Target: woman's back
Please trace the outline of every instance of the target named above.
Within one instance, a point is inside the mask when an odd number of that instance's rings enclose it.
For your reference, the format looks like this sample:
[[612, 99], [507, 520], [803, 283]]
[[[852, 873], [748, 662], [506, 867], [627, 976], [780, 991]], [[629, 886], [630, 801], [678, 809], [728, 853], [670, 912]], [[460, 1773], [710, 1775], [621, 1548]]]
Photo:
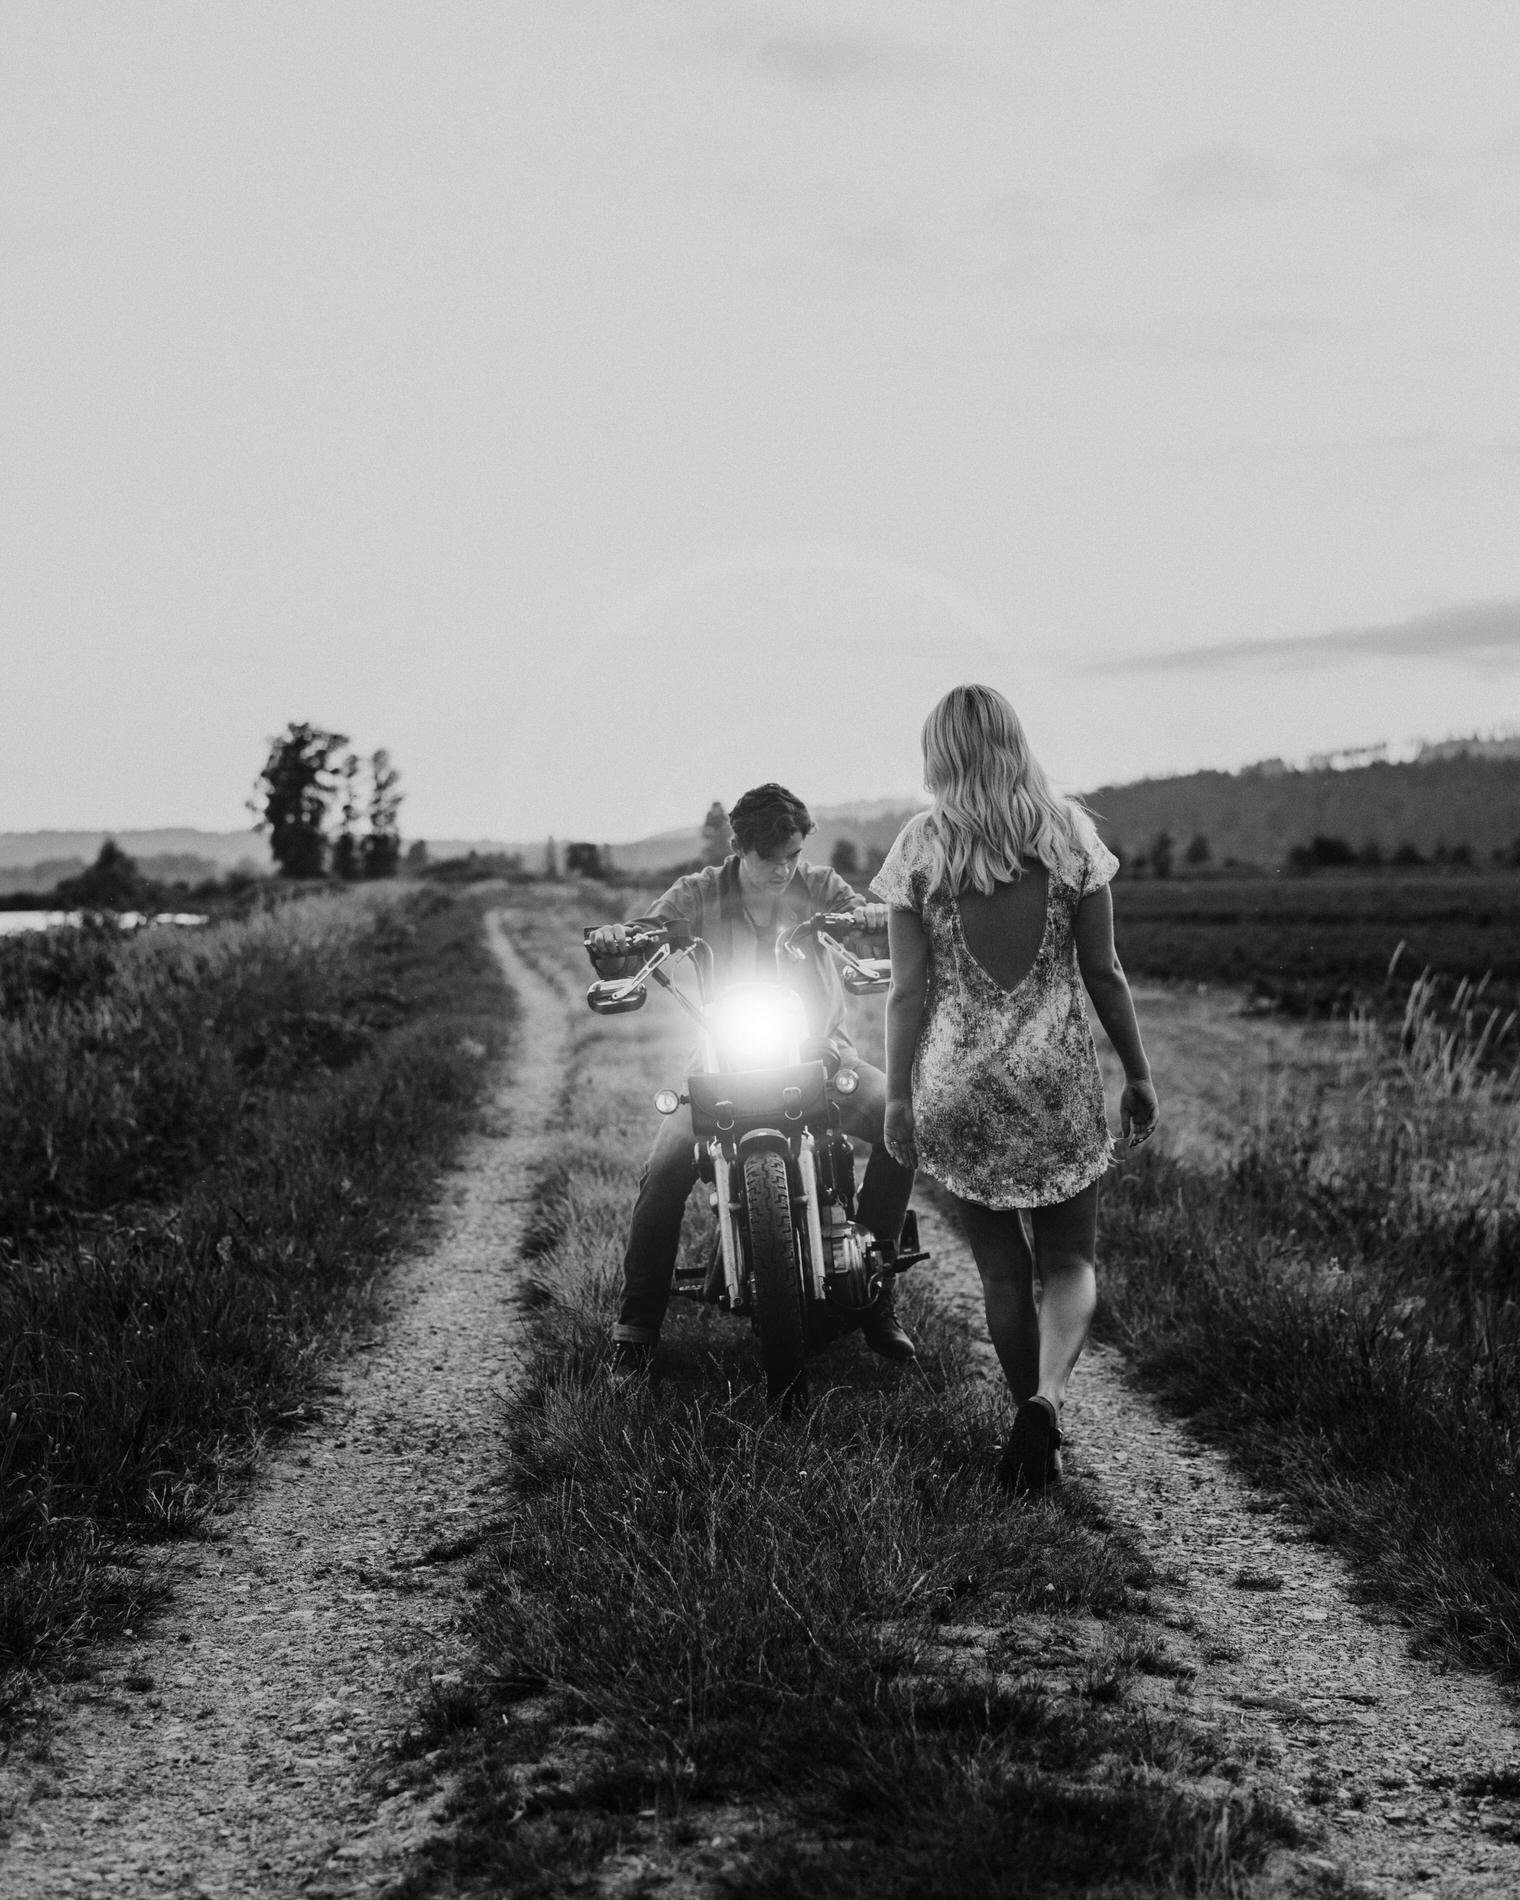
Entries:
[[1046, 931], [1049, 873], [1038, 860], [1026, 860], [1023, 876], [1017, 880], [997, 883], [987, 895], [969, 887], [957, 898], [964, 940], [972, 958], [1003, 988], [1012, 989], [1026, 978], [1034, 966]]

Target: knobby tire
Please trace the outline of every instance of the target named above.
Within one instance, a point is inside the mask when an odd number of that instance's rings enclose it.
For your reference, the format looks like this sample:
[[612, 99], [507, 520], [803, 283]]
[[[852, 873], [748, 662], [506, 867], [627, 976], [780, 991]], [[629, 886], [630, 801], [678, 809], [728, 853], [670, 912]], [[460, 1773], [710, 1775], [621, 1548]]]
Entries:
[[743, 1175], [753, 1302], [760, 1339], [762, 1364], [770, 1397], [781, 1400], [784, 1408], [806, 1399], [805, 1363], [807, 1348], [806, 1308], [785, 1158], [768, 1150], [745, 1157]]

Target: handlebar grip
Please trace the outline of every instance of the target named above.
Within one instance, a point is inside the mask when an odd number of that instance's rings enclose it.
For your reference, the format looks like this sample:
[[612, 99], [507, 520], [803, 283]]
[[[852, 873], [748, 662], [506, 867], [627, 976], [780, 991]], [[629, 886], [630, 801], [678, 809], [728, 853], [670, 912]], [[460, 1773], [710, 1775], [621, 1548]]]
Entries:
[[[690, 926], [681, 919], [631, 922], [624, 926], [628, 955], [654, 950], [668, 944], [672, 950], [687, 948], [695, 941]], [[583, 928], [583, 945], [589, 949], [591, 939], [602, 926]]]

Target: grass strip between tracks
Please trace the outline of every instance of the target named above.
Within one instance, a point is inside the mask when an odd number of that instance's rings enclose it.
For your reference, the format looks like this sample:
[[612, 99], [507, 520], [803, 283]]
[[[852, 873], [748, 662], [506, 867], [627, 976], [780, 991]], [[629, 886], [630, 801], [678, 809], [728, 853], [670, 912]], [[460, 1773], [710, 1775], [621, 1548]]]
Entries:
[[[918, 1275], [900, 1289], [921, 1350], [919, 1371], [889, 1369], [847, 1339], [823, 1363], [806, 1417], [783, 1424], [759, 1396], [756, 1345], [744, 1324], [679, 1300], [666, 1329], [655, 1393], [619, 1392], [605, 1375], [606, 1341], [623, 1232], [650, 1125], [649, 1092], [681, 1052], [653, 1009], [638, 1018], [582, 1019], [555, 1157], [541, 1177], [529, 1240], [537, 1291], [528, 1364], [512, 1404], [513, 1464], [509, 1528], [475, 1570], [479, 1679], [438, 1691], [417, 1746], [444, 1746], [459, 1774], [455, 1835], [412, 1885], [418, 1893], [481, 1882], [519, 1896], [556, 1894], [624, 1849], [685, 1853], [724, 1893], [802, 1896], [1227, 1891], [1290, 1829], [1217, 1736], [1164, 1713], [1139, 1685], [1169, 1666], [1143, 1616], [1148, 1572], [1082, 1484], [1050, 1502], [1008, 1501], [995, 1490], [988, 1470], [999, 1417], [973, 1378], [965, 1344]], [[543, 911], [513, 920], [522, 949], [544, 968], [581, 919]], [[1089, 1634], [1084, 1657], [1058, 1691], [1041, 1667], [1079, 1624]]]
[[0, 1715], [24, 1707], [29, 1674], [134, 1618], [146, 1592], [134, 1551], [142, 1539], [197, 1533], [262, 1439], [305, 1414], [320, 1357], [347, 1323], [363, 1318], [378, 1268], [422, 1230], [442, 1167], [475, 1114], [491, 1055], [504, 1049], [512, 1005], [483, 939], [480, 904], [435, 892], [375, 888], [303, 898], [196, 934], [56, 933], [7, 945], [0, 961], [0, 1666]]

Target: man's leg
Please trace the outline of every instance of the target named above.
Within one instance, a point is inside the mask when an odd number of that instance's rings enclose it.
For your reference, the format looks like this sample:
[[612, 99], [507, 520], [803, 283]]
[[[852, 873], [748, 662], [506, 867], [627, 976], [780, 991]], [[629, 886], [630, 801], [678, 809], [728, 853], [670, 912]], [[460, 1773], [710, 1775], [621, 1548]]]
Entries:
[[[852, 1095], [838, 1097], [845, 1134], [870, 1142], [871, 1152], [857, 1197], [856, 1212], [858, 1223], [895, 1250], [912, 1190], [914, 1173], [893, 1158], [883, 1144], [886, 1079], [882, 1071], [864, 1062], [855, 1063], [860, 1084]], [[914, 1343], [901, 1326], [895, 1313], [894, 1274], [886, 1271], [881, 1296], [862, 1317], [861, 1328], [869, 1346], [887, 1358], [905, 1360], [915, 1357]]]
[[684, 1107], [662, 1120], [642, 1175], [631, 1220], [623, 1267], [623, 1295], [613, 1337], [617, 1343], [651, 1349], [657, 1340], [667, 1305], [686, 1201], [698, 1174], [689, 1109]]

